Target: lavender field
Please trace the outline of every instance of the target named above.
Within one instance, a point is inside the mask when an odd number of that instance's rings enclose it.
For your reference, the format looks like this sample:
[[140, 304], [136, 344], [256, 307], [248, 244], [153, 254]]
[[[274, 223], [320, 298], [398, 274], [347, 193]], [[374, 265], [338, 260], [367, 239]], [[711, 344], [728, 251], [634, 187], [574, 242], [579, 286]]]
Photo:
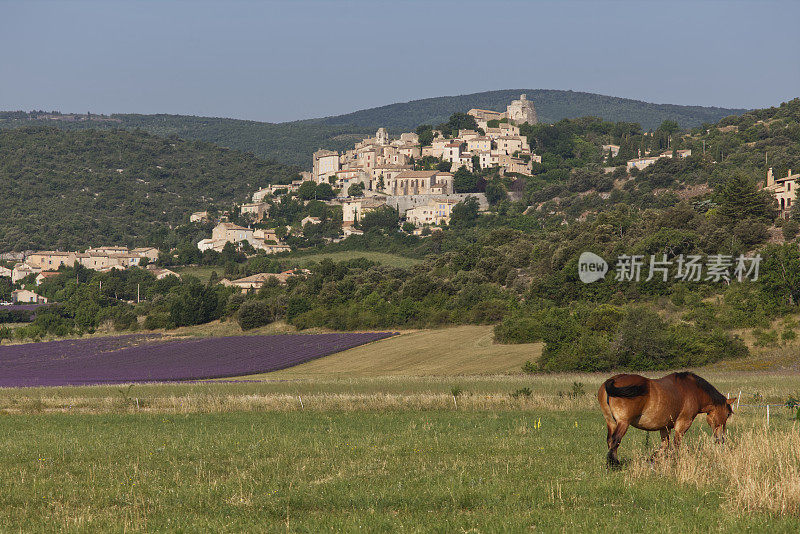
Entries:
[[78, 340], [69, 340], [6, 346], [0, 348], [0, 387], [57, 386], [195, 380], [231, 377], [279, 370], [361, 345], [389, 337], [394, 333], [345, 333], [302, 335], [247, 336], [167, 340], [156, 334], [134, 335]]

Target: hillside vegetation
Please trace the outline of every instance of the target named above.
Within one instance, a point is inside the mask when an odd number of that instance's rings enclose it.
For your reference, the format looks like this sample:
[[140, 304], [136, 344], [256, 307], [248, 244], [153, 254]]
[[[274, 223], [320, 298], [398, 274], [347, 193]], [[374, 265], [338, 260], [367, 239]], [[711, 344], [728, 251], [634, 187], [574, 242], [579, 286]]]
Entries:
[[647, 130], [654, 129], [665, 120], [673, 120], [685, 128], [716, 122], [725, 116], [744, 113], [742, 109], [655, 104], [634, 100], [581, 92], [534, 89], [511, 89], [455, 96], [431, 98], [373, 108], [337, 116], [284, 123], [271, 123], [221, 118], [169, 115], [116, 114], [111, 116], [119, 122], [99, 120], [72, 122], [34, 119], [39, 115], [16, 112], [0, 112], [0, 128], [11, 128], [31, 123], [52, 124], [64, 129], [104, 128], [142, 129], [157, 135], [202, 140], [291, 164], [309, 167], [311, 154], [320, 148], [341, 150], [352, 147], [353, 143], [383, 126], [393, 133], [408, 131], [421, 124], [438, 124], [447, 120], [451, 114], [477, 108], [502, 110], [521, 93], [526, 93], [535, 104], [540, 122], [556, 122], [565, 118], [595, 116], [610, 121], [638, 122]]
[[203, 142], [161, 138], [142, 131], [108, 130], [64, 131], [50, 127], [28, 127], [0, 132], [0, 250], [51, 249], [71, 249], [104, 243], [141, 245], [167, 242], [172, 227], [187, 222], [190, 212], [210, 207], [229, 208], [235, 200], [242, 201], [255, 189], [280, 179], [288, 179], [295, 175], [297, 169]]

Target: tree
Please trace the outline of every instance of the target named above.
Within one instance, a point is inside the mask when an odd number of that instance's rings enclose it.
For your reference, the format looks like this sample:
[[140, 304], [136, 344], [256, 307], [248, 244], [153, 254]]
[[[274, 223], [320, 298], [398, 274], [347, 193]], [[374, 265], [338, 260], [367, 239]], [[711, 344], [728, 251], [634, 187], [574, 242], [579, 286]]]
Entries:
[[455, 193], [468, 193], [477, 192], [478, 178], [464, 166], [463, 166], [458, 169], [454, 175], [453, 182]]
[[753, 182], [744, 175], [737, 172], [724, 185], [719, 192], [719, 214], [733, 223], [743, 219], [752, 219], [768, 221], [774, 219], [775, 209], [775, 199], [767, 192], [758, 190]]
[[316, 186], [315, 198], [322, 200], [328, 200], [334, 197], [335, 193], [332, 187], [329, 183], [321, 183]]
[[474, 117], [468, 114], [459, 112], [452, 114], [447, 123], [440, 124], [437, 128], [438, 129], [447, 135], [452, 136], [456, 136], [459, 130], [465, 129], [468, 130], [478, 130], [478, 125]]
[[368, 212], [363, 215], [358, 223], [362, 230], [367, 231], [373, 229], [377, 229], [389, 231], [394, 230], [398, 227], [399, 219], [399, 214], [397, 210], [388, 206], [383, 206], [379, 208]]
[[317, 186], [314, 181], [308, 180], [303, 182], [297, 191], [297, 197], [303, 200], [309, 200], [314, 199], [317, 193]]
[[503, 184], [498, 180], [494, 180], [486, 184], [485, 192], [487, 200], [491, 205], [495, 205], [506, 198], [507, 198], [507, 193], [505, 188]]
[[478, 200], [474, 197], [469, 196], [463, 201], [453, 206], [450, 219], [450, 225], [455, 226], [471, 226], [478, 217], [479, 210], [480, 206]]
[[364, 187], [363, 183], [355, 183], [350, 185], [347, 192], [348, 196], [353, 197], [362, 196], [364, 191]]
[[419, 140], [420, 146], [430, 146], [432, 142], [434, 136], [431, 125], [420, 125], [416, 130]]

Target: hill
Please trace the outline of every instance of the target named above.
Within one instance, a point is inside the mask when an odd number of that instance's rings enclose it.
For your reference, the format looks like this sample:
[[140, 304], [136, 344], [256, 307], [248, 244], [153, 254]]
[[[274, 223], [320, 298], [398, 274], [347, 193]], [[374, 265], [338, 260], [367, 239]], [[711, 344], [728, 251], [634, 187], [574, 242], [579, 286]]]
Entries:
[[320, 148], [341, 150], [352, 147], [353, 143], [380, 127], [386, 127], [393, 133], [410, 130], [421, 124], [436, 124], [446, 121], [452, 113], [477, 108], [505, 110], [505, 106], [524, 92], [534, 102], [541, 122], [556, 122], [565, 118], [596, 116], [609, 121], [638, 122], [647, 130], [655, 128], [665, 120], [673, 120], [685, 128], [716, 122], [725, 116], [742, 114], [743, 109], [655, 104], [634, 100], [581, 92], [533, 89], [511, 89], [454, 96], [438, 97], [393, 104], [337, 116], [282, 123], [271, 123], [222, 118], [170, 115], [115, 114], [110, 117], [92, 116], [82, 120], [60, 120], [57, 113], [0, 112], [0, 128], [11, 128], [32, 123], [55, 125], [65, 129], [102, 128], [142, 129], [156, 135], [196, 139], [248, 152], [305, 168], [310, 166], [311, 153]]
[[235, 200], [243, 200], [254, 189], [281, 178], [291, 178], [297, 169], [280, 164], [261, 160], [254, 156], [202, 142], [160, 138], [145, 132], [83, 130], [66, 132], [55, 128], [28, 127], [0, 132], [0, 250], [47, 249], [71, 249], [104, 243], [136, 245], [163, 242], [175, 226], [186, 221], [189, 213], [212, 205], [224, 209]]

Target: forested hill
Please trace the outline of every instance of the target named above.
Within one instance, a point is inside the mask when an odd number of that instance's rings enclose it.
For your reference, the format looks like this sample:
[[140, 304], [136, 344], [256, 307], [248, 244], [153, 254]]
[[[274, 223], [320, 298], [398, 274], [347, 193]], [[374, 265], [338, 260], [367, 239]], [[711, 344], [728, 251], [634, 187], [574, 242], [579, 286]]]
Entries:
[[189, 213], [209, 207], [229, 208], [234, 200], [242, 201], [254, 190], [271, 182], [294, 177], [298, 169], [281, 164], [261, 160], [254, 156], [203, 142], [160, 138], [142, 131], [67, 131], [44, 127], [28, 127], [0, 132], [0, 250], [47, 249], [73, 249], [90, 245], [115, 244], [141, 245], [167, 242], [178, 238], [170, 235], [171, 227], [188, 221]]
[[394, 134], [412, 129], [421, 124], [437, 124], [446, 121], [451, 114], [477, 108], [502, 110], [523, 92], [535, 103], [540, 122], [555, 122], [564, 118], [595, 116], [610, 121], [638, 122], [647, 130], [654, 129], [665, 120], [674, 120], [684, 129], [705, 123], [715, 123], [724, 116], [741, 114], [746, 110], [709, 107], [653, 104], [640, 101], [580, 92], [554, 90], [512, 89], [455, 96], [431, 98], [373, 108], [338, 116], [282, 123], [270, 123], [231, 119], [174, 115], [146, 115], [122, 114], [112, 115], [113, 121], [103, 120], [67, 121], [36, 118], [42, 115], [16, 112], [0, 112], [0, 128], [12, 128], [33, 123], [54, 125], [63, 129], [110, 128], [141, 129], [157, 135], [201, 140], [308, 168], [312, 152], [320, 148], [341, 150], [349, 148], [358, 140], [380, 127], [386, 127]]

